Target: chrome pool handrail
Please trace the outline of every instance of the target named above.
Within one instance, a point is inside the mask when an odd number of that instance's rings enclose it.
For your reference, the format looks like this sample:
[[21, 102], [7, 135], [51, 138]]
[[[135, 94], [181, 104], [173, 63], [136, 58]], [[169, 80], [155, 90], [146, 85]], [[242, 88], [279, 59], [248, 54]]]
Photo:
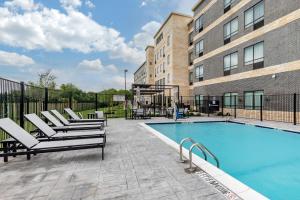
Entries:
[[182, 140], [181, 139], [180, 146], [180, 156], [179, 160], [180, 162], [184, 162], [182, 149], [185, 142], [191, 142], [192, 144], [192, 145], [189, 150], [189, 170], [191, 171], [193, 170], [192, 163], [192, 152], [195, 147], [196, 147], [201, 151], [204, 156], [204, 158], [207, 162], [207, 154], [212, 157], [215, 161], [217, 165], [218, 168], [220, 168], [220, 163], [218, 159], [207, 147], [200, 143], [198, 143], [191, 138], [186, 138]]
[[[195, 141], [191, 138], [186, 138], [182, 140], [181, 140], [179, 148], [179, 153], [180, 155], [179, 162], [185, 162], [183, 158], [183, 151], [182, 153], [183, 144], [186, 142], [192, 142], [190, 143], [194, 144], [197, 142]], [[205, 153], [204, 154], [205, 160], [207, 160], [207, 157]]]
[[202, 146], [202, 147], [206, 152], [207, 153], [214, 159], [216, 163], [218, 168], [220, 168], [220, 163], [218, 159], [205, 145], [201, 144], [197, 143]]

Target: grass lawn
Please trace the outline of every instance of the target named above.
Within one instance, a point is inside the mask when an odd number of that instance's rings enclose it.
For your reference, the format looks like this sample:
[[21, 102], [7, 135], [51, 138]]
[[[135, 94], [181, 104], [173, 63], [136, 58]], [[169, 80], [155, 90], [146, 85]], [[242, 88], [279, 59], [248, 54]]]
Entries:
[[[104, 111], [102, 112], [107, 113], [107, 117], [110, 118], [121, 118], [125, 116], [125, 113], [123, 105], [119, 105], [121, 106], [117, 106], [106, 108], [98, 108], [99, 111]], [[94, 113], [95, 111], [93, 108], [92, 110], [88, 110], [80, 111], [80, 112], [83, 116], [84, 118], [88, 118], [88, 114], [90, 113]]]

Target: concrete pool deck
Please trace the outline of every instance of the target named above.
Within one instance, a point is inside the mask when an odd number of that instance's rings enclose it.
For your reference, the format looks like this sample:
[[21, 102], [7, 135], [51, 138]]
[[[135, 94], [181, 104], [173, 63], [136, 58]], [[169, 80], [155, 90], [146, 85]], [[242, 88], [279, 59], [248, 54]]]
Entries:
[[105, 160], [101, 161], [101, 150], [86, 150], [44, 154], [40, 154], [27, 161], [25, 156], [21, 156], [14, 158], [10, 158], [8, 163], [0, 162], [0, 199], [10, 200], [14, 199], [38, 200], [49, 199], [163, 199], [225, 199], [225, 196], [219, 191], [201, 179], [198, 175], [185, 173], [184, 168], [188, 166], [177, 162], [178, 154], [174, 149], [170, 147], [138, 125], [139, 121], [126, 121], [122, 119], [109, 120], [108, 135], [108, 141], [105, 150]]
[[[20, 156], [16, 158], [10, 158], [8, 163], [0, 162], [0, 199], [10, 200], [15, 199], [38, 200], [51, 199], [146, 199], [239, 199], [234, 193], [226, 196], [218, 189], [206, 181], [197, 174], [187, 174], [184, 170], [187, 166], [187, 164], [178, 163], [178, 152], [138, 124], [142, 122], [174, 122], [164, 118], [154, 118], [150, 120], [138, 120], [134, 121], [121, 119], [115, 119], [109, 120], [108, 135], [107, 137], [108, 141], [105, 151], [105, 160], [101, 161], [101, 150], [88, 150], [43, 154], [38, 155], [27, 161], [25, 156]], [[261, 122], [250, 120], [234, 120], [236, 121], [285, 129], [293, 131], [300, 131], [300, 127], [289, 124], [274, 122]], [[191, 118], [180, 121], [192, 121], [225, 120], [218, 118], [210, 118], [202, 117], [200, 118]]]

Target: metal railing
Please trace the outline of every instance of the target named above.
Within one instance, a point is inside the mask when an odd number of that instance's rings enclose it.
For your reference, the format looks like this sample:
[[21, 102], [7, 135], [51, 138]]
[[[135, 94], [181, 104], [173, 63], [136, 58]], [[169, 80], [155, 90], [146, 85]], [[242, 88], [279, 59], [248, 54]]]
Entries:
[[195, 168], [193, 168], [193, 161], [192, 163], [193, 156], [193, 152], [194, 148], [197, 148], [203, 155], [205, 160], [207, 161], [207, 154], [212, 158], [214, 159], [218, 168], [220, 168], [220, 163], [218, 159], [207, 147], [200, 143], [198, 143], [194, 140], [191, 138], [185, 138], [180, 142], [179, 153], [180, 153], [179, 162], [180, 162], [184, 163], [185, 161], [183, 158], [183, 144], [187, 142], [191, 142], [192, 144], [192, 145], [189, 150], [189, 167], [187, 170], [190, 172], [194, 172], [195, 170]]

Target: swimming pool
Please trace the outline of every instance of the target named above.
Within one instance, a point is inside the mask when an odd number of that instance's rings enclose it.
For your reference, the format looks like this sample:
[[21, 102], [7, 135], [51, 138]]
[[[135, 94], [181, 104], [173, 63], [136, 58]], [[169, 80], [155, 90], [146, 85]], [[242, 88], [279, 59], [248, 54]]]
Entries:
[[[151, 127], [177, 143], [185, 138], [190, 137], [196, 141], [202, 143], [216, 155], [220, 161], [221, 169], [232, 176], [269, 198], [274, 199], [300, 199], [300, 135], [295, 133], [253, 126], [233, 123], [219, 122], [209, 122], [205, 123], [184, 123], [162, 124], [147, 124]], [[194, 151], [197, 155], [202, 156], [200, 152]], [[187, 148], [192, 144], [185, 144], [184, 147]], [[215, 164], [214, 161], [209, 159], [210, 163]]]

